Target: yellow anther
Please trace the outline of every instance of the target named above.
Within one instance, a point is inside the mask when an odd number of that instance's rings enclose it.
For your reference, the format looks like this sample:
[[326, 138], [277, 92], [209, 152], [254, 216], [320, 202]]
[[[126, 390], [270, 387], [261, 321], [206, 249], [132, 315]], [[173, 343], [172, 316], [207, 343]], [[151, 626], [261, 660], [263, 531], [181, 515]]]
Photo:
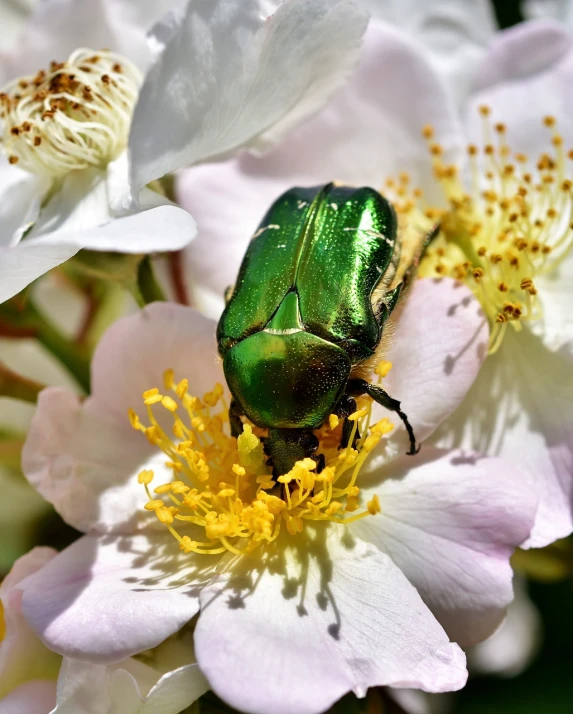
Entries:
[[172, 484], [168, 483], [167, 484], [163, 484], [158, 486], [154, 488], [154, 493], [159, 494], [163, 494], [167, 493], [171, 491], [171, 485]]
[[172, 390], [174, 385], [174, 369], [168, 369], [164, 371], [163, 376], [164, 388], [167, 390]]
[[232, 467], [232, 471], [238, 476], [240, 477], [245, 476], [246, 472], [245, 468], [240, 465], [235, 463]]
[[138, 416], [134, 410], [130, 408], [128, 411], [128, 417], [131, 425], [134, 429], [139, 430], [141, 426], [141, 423]]
[[374, 370], [376, 374], [382, 378], [386, 377], [392, 368], [393, 366], [392, 361], [382, 360], [376, 366]]
[[155, 396], [159, 394], [159, 392], [158, 388], [153, 388], [143, 392], [143, 399], [145, 400], [151, 397]]
[[160, 522], [166, 525], [172, 524], [174, 520], [174, 516], [177, 512], [177, 509], [170, 507], [164, 507], [155, 510], [155, 514]]
[[222, 498], [229, 498], [234, 496], [236, 491], [232, 488], [224, 488], [219, 491], [218, 496]]
[[355, 412], [346, 418], [350, 421], [357, 421], [367, 415], [368, 411], [364, 409], [360, 409]]
[[367, 505], [368, 512], [372, 515], [378, 514], [381, 510], [379, 499], [377, 495], [374, 495]]
[[186, 494], [191, 489], [186, 484], [181, 481], [174, 481], [170, 484], [172, 493], [179, 495]]
[[159, 394], [153, 394], [144, 399], [144, 404], [146, 405], [150, 405], [150, 406], [158, 403], [162, 401], [163, 397], [163, 395]]
[[377, 433], [371, 433], [365, 440], [362, 448], [367, 452], [369, 452], [377, 446], [381, 439], [381, 435]]
[[149, 511], [154, 511], [164, 506], [165, 505], [163, 501], [159, 499], [155, 499], [150, 501], [145, 504], [144, 508]]
[[340, 421], [338, 416], [334, 414], [330, 414], [329, 417], [329, 426], [331, 430], [334, 430], [338, 425]]
[[154, 475], [154, 471], [147, 469], [141, 471], [138, 476], [138, 482], [144, 485], [148, 485], [152, 482]]
[[554, 127], [556, 123], [556, 120], [554, 116], [548, 115], [543, 118], [543, 122], [546, 127]]
[[175, 390], [177, 395], [180, 400], [184, 400], [183, 399], [186, 394], [188, 387], [188, 380], [186, 379], [182, 379], [177, 385]]
[[425, 125], [422, 129], [422, 135], [425, 139], [429, 139], [433, 138], [434, 134], [434, 128], [430, 125]]
[[171, 397], [167, 396], [163, 396], [161, 400], [161, 402], [162, 406], [166, 408], [168, 411], [174, 412], [178, 409], [178, 405], [177, 404]]

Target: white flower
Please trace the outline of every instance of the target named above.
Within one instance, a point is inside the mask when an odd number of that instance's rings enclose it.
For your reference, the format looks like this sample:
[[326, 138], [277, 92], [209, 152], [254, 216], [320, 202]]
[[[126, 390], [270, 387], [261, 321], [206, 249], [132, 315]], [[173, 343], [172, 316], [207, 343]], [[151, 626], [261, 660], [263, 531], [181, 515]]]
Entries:
[[[93, 363], [92, 394], [84, 403], [71, 391], [53, 387], [42, 393], [22, 458], [26, 475], [70, 523], [88, 533], [24, 585], [24, 609], [31, 625], [54, 650], [85, 661], [109, 664], [156, 645], [200, 614], [195, 630], [196, 657], [212, 688], [231, 705], [250, 712], [321, 712], [349, 689], [363, 697], [368, 686], [389, 684], [439, 691], [458, 688], [465, 682], [463, 655], [448, 637], [468, 645], [484, 638], [498, 625], [512, 596], [509, 554], [526, 536], [535, 512], [535, 494], [521, 486], [528, 473], [494, 459], [428, 448], [417, 457], [398, 456], [405, 450], [406, 432], [382, 419], [365, 440], [359, 464], [377, 441], [381, 443], [352, 486], [336, 480], [337, 494], [324, 505], [308, 488], [345, 467], [329, 434], [335, 423], [325, 427], [324, 449], [331, 440], [336, 465], [315, 477], [304, 463], [275, 489], [264, 468], [259, 440], [248, 429], [238, 444], [221, 431], [226, 419], [221, 387], [202, 394], [223, 376], [214, 351], [214, 324], [189, 308], [158, 303], [116, 323], [100, 342]], [[488, 335], [483, 317], [467, 289], [446, 281], [418, 281], [407, 300], [397, 326], [395, 344], [389, 356], [396, 366], [386, 378], [393, 393], [398, 394], [422, 440], [455, 408], [480, 368]], [[157, 424], [139, 435], [151, 414]], [[240, 558], [242, 536], [252, 547]], [[143, 391], [148, 407], [140, 407]], [[126, 412], [134, 407], [129, 426]]]
[[[321, 0], [312, 4], [288, 0], [266, 21], [256, 1], [220, 0], [189, 4], [170, 13], [155, 27], [151, 38], [153, 51], [145, 47], [144, 31], [158, 15], [157, 4], [121, 2], [79, 3], [63, 0], [39, 5], [20, 44], [6, 60], [3, 73], [15, 77], [7, 87], [2, 102], [3, 146], [8, 158], [0, 164], [0, 301], [11, 297], [44, 272], [70, 258], [82, 248], [133, 253], [178, 250], [191, 241], [196, 232], [193, 217], [144, 185], [181, 165], [235, 149], [263, 138], [268, 140], [320, 106], [342, 80], [357, 54], [366, 19], [348, 0]], [[144, 69], [154, 55], [159, 54], [144, 82], [132, 121], [131, 115], [139, 88], [139, 72], [128, 58], [132, 58]], [[38, 73], [48, 55], [60, 55], [69, 48], [68, 61]], [[119, 54], [70, 47], [70, 42], [119, 48]], [[130, 166], [125, 149], [131, 122]], [[131, 201], [128, 184], [129, 170], [135, 185]], [[41, 63], [28, 70], [32, 58]]]
[[[244, 154], [230, 161], [206, 164], [182, 172], [178, 185], [180, 203], [192, 211], [200, 226], [198, 238], [186, 251], [197, 305], [215, 316], [220, 313], [225, 287], [232, 283], [249, 238], [269, 204], [284, 190], [294, 185], [314, 185], [335, 179], [353, 185], [372, 185], [395, 199], [398, 210], [407, 211], [418, 201], [414, 188], [422, 188], [425, 205], [443, 207], [447, 205], [434, 172], [433, 160], [438, 156], [448, 199], [460, 197], [453, 178], [470, 174], [466, 150], [467, 142], [482, 146], [483, 119], [477, 108], [483, 104], [490, 106], [492, 123], [504, 122], [505, 131], [496, 135], [516, 152], [526, 152], [534, 162], [543, 152], [553, 151], [551, 128], [542, 124], [544, 115], [552, 115], [563, 138], [560, 161], [553, 159], [553, 190], [532, 204], [531, 223], [550, 208], [564, 218], [571, 209], [571, 194], [561, 184], [570, 173], [566, 147], [573, 146], [570, 114], [560, 98], [567, 95], [573, 61], [570, 35], [553, 23], [530, 23], [497, 35], [469, 86], [474, 88], [463, 113], [458, 112], [454, 92], [429, 60], [426, 51], [397, 29], [379, 21], [370, 23], [359, 68], [327, 107], [260, 159]], [[520, 278], [508, 264], [508, 288], [525, 299], [536, 290], [543, 317], [529, 322], [517, 319], [523, 310], [512, 300], [511, 324], [524, 323], [519, 335], [508, 323], [498, 352], [489, 358], [461, 410], [438, 431], [439, 445], [460, 446], [507, 457], [533, 469], [543, 494], [536, 527], [527, 545], [542, 546], [573, 530], [573, 372], [570, 361], [573, 348], [573, 324], [570, 311], [573, 257], [570, 232], [548, 224], [545, 238], [554, 254], [563, 256], [553, 272], [544, 273], [544, 264], [529, 276], [522, 262]], [[458, 266], [471, 258], [457, 259], [447, 274], [468, 279], [496, 328], [497, 313], [505, 314], [501, 278], [492, 273], [486, 300], [464, 267], [461, 275]], [[481, 234], [493, 242], [486, 247], [492, 255], [499, 236], [484, 207]], [[432, 156], [420, 135], [424, 126], [432, 125], [436, 153]], [[454, 165], [466, 169], [450, 177], [444, 169]], [[217, 252], [206, 248], [216, 244], [227, 259], [219, 261]], [[501, 181], [501, 190], [521, 188], [514, 183]], [[538, 249], [531, 234], [528, 243], [532, 251]], [[479, 183], [474, 207], [480, 207]], [[530, 96], [538, 97], [541, 103], [528, 101]], [[452, 212], [458, 220], [464, 211]]]

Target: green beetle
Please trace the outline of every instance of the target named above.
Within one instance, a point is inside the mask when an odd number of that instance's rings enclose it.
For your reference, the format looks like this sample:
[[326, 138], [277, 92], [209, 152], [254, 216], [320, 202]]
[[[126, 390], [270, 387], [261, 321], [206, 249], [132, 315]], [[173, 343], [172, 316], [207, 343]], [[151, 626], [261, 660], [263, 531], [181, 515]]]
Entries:
[[[365, 393], [384, 407], [397, 413], [406, 427], [410, 441], [409, 455], [417, 452], [413, 430], [399, 403], [382, 389], [357, 376], [374, 356], [382, 338], [383, 327], [396, 304], [409, 271], [401, 268], [401, 246], [396, 215], [392, 205], [376, 191], [367, 187], [353, 188], [331, 184], [309, 188], [293, 188], [278, 198], [268, 211], [250, 243], [217, 330], [218, 346], [232, 398], [230, 413], [232, 435], [237, 436], [242, 432], [241, 415], [245, 415], [256, 425], [269, 430], [264, 446], [275, 477], [289, 471], [296, 461], [310, 456], [316, 460], [318, 471], [324, 466], [324, 457], [316, 454], [318, 441], [312, 430], [320, 427], [332, 412], [346, 418], [357, 408], [354, 397]], [[342, 446], [348, 443], [352, 423], [345, 419]], [[423, 241], [418, 256], [429, 239]]]

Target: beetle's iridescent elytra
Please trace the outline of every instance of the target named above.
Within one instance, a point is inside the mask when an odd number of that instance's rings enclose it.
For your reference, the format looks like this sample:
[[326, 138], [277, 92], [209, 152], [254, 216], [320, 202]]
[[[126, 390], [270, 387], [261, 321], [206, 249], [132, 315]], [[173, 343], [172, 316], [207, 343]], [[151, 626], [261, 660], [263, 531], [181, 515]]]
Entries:
[[[374, 356], [382, 338], [384, 325], [399, 299], [410, 267], [400, 265], [401, 248], [396, 215], [391, 203], [370, 187], [354, 188], [329, 184], [317, 187], [291, 189], [278, 198], [266, 214], [250, 242], [229, 300], [218, 324], [217, 337], [227, 383], [232, 394], [231, 427], [235, 437], [243, 430], [240, 416], [244, 414], [256, 425], [269, 430], [265, 445], [275, 477], [289, 471], [296, 461], [309, 456], [317, 460], [319, 471], [324, 459], [316, 452], [319, 444], [313, 432], [333, 413], [346, 418], [356, 409], [355, 396], [366, 394], [386, 408], [399, 414], [409, 433], [411, 454], [416, 452], [415, 436], [406, 416], [400, 409], [400, 403], [380, 388], [357, 376]], [[348, 440], [351, 424], [346, 420], [342, 443]], [[424, 235], [418, 257], [426, 241]]]

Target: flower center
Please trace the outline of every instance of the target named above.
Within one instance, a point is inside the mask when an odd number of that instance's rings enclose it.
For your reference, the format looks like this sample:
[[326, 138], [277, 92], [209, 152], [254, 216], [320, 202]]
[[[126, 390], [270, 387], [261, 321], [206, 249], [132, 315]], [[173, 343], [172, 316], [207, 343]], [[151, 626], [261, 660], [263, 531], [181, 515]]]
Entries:
[[[291, 535], [301, 532], [308, 521], [329, 521], [346, 524], [381, 511], [377, 495], [360, 511], [360, 488], [356, 485], [360, 471], [368, 455], [394, 427], [387, 418], [370, 425], [372, 400], [365, 398], [358, 410], [350, 418], [354, 423], [350, 444], [357, 433], [362, 435], [353, 448], [340, 449], [342, 423], [336, 415], [331, 415], [327, 424], [315, 432], [319, 440], [319, 452], [325, 454], [326, 466], [319, 474], [316, 470], [316, 462], [310, 457], [297, 462], [291, 471], [274, 481], [264, 453], [262, 438], [265, 432], [246, 422], [241, 435], [236, 439], [228, 435], [228, 409], [220, 383], [200, 399], [188, 393], [188, 380], [175, 381], [172, 369], [164, 373], [164, 395], [155, 387], [142, 394], [149, 421], [145, 426], [133, 410], [128, 413], [133, 428], [144, 433], [150, 443], [160, 448], [168, 458], [166, 466], [173, 471], [173, 480], [149, 490], [155, 473], [147, 468], [138, 477], [149, 498], [145, 508], [155, 514], [177, 540], [185, 553], [219, 554], [229, 551], [240, 556], [262, 544], [275, 541], [283, 528]], [[171, 435], [160, 425], [166, 411], [172, 419]], [[382, 363], [376, 371], [382, 376], [390, 367], [389, 363]], [[158, 420], [155, 409], [164, 410]]]
[[36, 75], [15, 79], [5, 86], [0, 94], [0, 116], [3, 125], [2, 147], [11, 163], [36, 174], [59, 177], [73, 170], [96, 166], [104, 166], [119, 155], [126, 147], [132, 113], [142, 76], [138, 69], [124, 58], [108, 51], [95, 52], [87, 49], [78, 49], [63, 63], [52, 62], [49, 71], [41, 70]]
[[525, 154], [513, 152], [507, 144], [505, 124], [491, 124], [489, 107], [480, 107], [483, 122], [484, 142], [481, 149], [474, 145], [467, 146], [471, 177], [469, 192], [460, 178], [457, 167], [443, 162], [442, 147], [434, 141], [434, 132], [430, 126], [423, 129], [433, 160], [434, 172], [449, 205], [446, 210], [428, 208], [425, 213], [441, 222], [441, 234], [427, 251], [420, 267], [419, 276], [447, 275], [467, 283], [481, 303], [491, 325], [490, 353], [498, 350], [508, 325], [517, 330], [521, 329], [523, 321], [538, 319], [542, 313], [537, 293], [536, 278], [552, 271], [565, 256], [573, 243], [573, 206], [572, 181], [567, 176], [567, 160], [573, 159], [573, 150], [566, 153], [554, 117], [545, 117], [543, 122], [551, 136], [552, 151], [541, 155], [533, 165]]

